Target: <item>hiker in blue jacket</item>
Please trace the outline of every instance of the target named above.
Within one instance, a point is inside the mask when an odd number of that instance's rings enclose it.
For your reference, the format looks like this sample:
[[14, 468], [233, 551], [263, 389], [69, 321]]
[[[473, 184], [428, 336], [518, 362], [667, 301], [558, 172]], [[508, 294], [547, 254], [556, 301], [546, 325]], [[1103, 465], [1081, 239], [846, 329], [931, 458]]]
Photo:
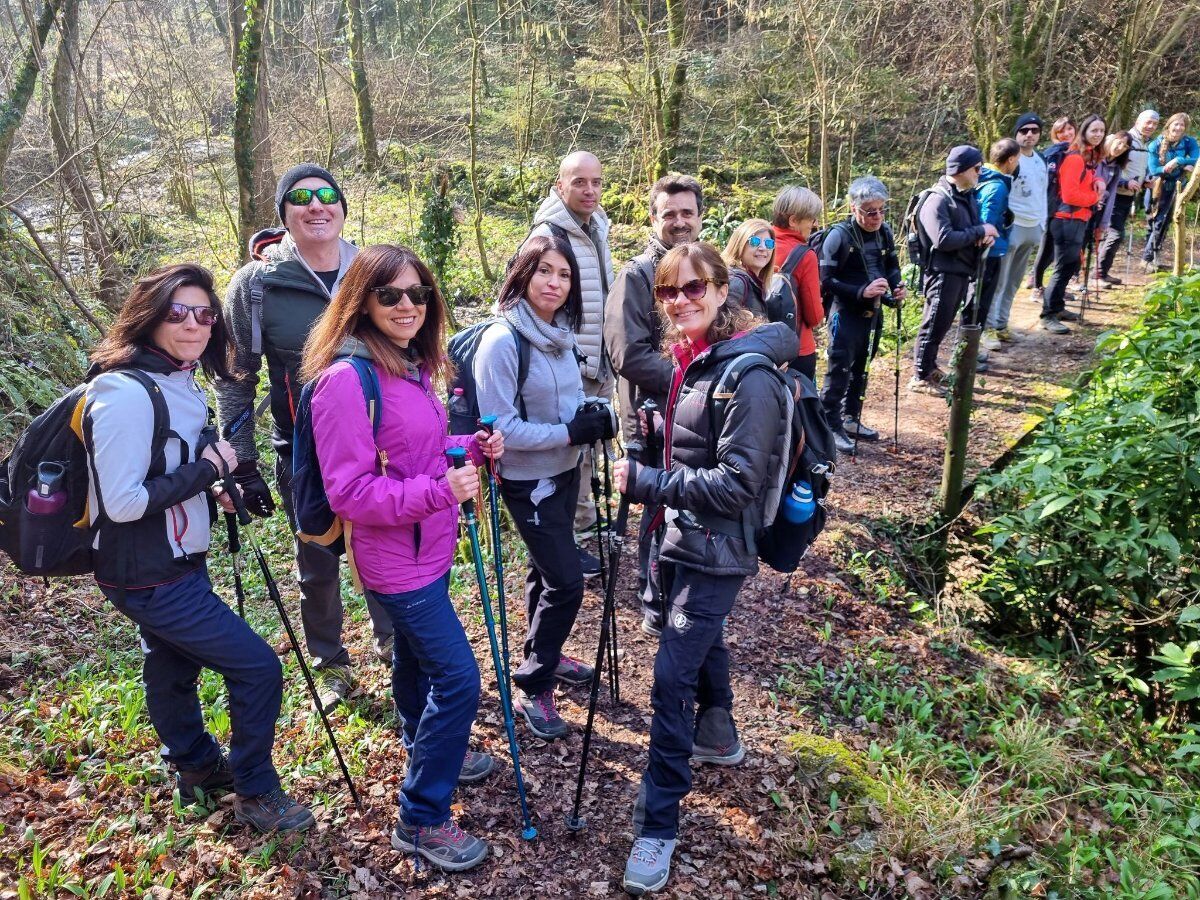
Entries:
[[[995, 227], [999, 233], [989, 250], [981, 283], [975, 287], [980, 306], [977, 322], [986, 323], [993, 299], [1000, 283], [999, 274], [1002, 260], [1008, 253], [1008, 239], [1013, 220], [1009, 205], [1013, 178], [1021, 159], [1021, 151], [1018, 142], [1011, 138], [1004, 138], [993, 143], [989, 149], [989, 161], [982, 170], [976, 189], [976, 196], [982, 221]], [[976, 371], [988, 371], [987, 352], [1001, 349], [1003, 343], [998, 339], [985, 334]]]

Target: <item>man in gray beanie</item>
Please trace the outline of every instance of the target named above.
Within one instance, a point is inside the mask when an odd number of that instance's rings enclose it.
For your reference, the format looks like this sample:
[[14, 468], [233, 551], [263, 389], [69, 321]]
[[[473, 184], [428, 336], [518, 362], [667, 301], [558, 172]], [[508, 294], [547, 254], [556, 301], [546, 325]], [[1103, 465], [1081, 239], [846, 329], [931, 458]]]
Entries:
[[[218, 381], [215, 386], [221, 423], [241, 425], [230, 438], [240, 463], [234, 473], [251, 513], [265, 518], [276, 508], [271, 491], [260, 472], [253, 425], [255, 395], [263, 359], [267, 362], [276, 483], [290, 524], [296, 530], [290, 492], [294, 411], [302, 386], [298, 376], [304, 343], [313, 324], [324, 312], [358, 249], [340, 237], [348, 211], [345, 197], [333, 175], [316, 164], [300, 164], [288, 170], [278, 182], [274, 200], [283, 227], [260, 231], [249, 240], [252, 260], [233, 274], [225, 298], [224, 315], [235, 346], [235, 370], [243, 376], [240, 381]], [[343, 612], [338, 559], [324, 549], [295, 540], [301, 598], [300, 609], [306, 644], [317, 674], [322, 705], [336, 706], [352, 687], [351, 659], [342, 641]], [[391, 659], [392, 629], [387, 613], [367, 598], [377, 651], [382, 659]]]
[[982, 222], [974, 191], [983, 167], [983, 153], [973, 145], [959, 145], [950, 150], [946, 161], [945, 174], [930, 191], [918, 209], [919, 237], [928, 262], [923, 280], [924, 310], [916, 341], [914, 375], [909, 387], [914, 392], [938, 395], [945, 394], [945, 374], [936, 364], [941, 342], [952, 326], [955, 315], [964, 305], [980, 259], [981, 248], [990, 246], [999, 233], [993, 225]]

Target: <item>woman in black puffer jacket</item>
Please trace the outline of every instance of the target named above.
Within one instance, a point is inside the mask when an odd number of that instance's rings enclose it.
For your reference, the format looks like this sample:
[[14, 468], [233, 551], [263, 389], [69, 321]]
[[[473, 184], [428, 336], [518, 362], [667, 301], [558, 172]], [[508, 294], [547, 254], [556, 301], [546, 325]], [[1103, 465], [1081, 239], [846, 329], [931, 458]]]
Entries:
[[667, 525], [659, 556], [666, 608], [651, 697], [654, 713], [648, 762], [635, 812], [636, 839], [625, 871], [625, 887], [637, 895], [665, 885], [676, 840], [679, 805], [692, 786], [689, 759], [722, 765], [738, 765], [746, 755], [733, 724], [728, 651], [723, 640], [723, 626], [745, 577], [756, 573], [759, 561], [743, 535], [761, 524], [765, 492], [779, 469], [787, 401], [773, 375], [764, 369], [745, 370], [725, 408], [723, 425], [716, 435], [707, 400], [710, 388], [734, 358], [745, 353], [761, 353], [778, 365], [797, 356], [797, 333], [781, 323], [763, 324], [745, 310], [727, 304], [729, 272], [719, 253], [707, 243], [689, 243], [672, 248], [657, 266], [655, 295], [664, 324], [663, 347], [676, 363], [666, 416], [664, 455], [671, 467], [665, 471], [622, 459], [615, 467], [616, 486], [634, 501], [664, 506]]

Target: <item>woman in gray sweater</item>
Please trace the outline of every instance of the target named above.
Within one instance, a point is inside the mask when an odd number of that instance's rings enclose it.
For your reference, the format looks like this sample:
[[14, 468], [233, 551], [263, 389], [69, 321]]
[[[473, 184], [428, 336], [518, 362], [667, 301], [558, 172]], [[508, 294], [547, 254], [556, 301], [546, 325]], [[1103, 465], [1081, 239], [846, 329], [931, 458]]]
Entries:
[[[496, 415], [495, 427], [505, 435], [505, 455], [500, 465], [501, 493], [528, 551], [531, 566], [524, 585], [528, 630], [523, 649], [525, 658], [513, 676], [520, 710], [533, 733], [546, 741], [562, 737], [569, 730], [556, 710], [553, 691], [556, 679], [572, 686], [591, 683], [592, 668], [562, 653], [562, 647], [573, 626], [583, 598], [583, 572], [573, 535], [574, 506], [578, 492], [580, 448], [613, 436], [610, 413], [582, 409], [584, 398], [574, 335], [582, 310], [579, 269], [568, 243], [556, 236], [530, 238], [514, 261], [499, 295], [500, 320], [484, 333], [473, 363], [481, 415]], [[529, 371], [518, 394], [518, 340], [529, 344]]]

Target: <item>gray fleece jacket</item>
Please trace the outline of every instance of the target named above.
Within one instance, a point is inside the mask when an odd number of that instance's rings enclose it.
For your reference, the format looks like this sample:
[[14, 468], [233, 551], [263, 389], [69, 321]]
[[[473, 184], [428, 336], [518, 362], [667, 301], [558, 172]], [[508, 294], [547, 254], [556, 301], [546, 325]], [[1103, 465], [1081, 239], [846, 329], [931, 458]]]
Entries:
[[527, 418], [521, 419], [517, 397], [518, 358], [516, 340], [508, 324], [497, 322], [485, 331], [473, 362], [480, 415], [497, 415], [496, 428], [504, 434], [505, 451], [498, 466], [502, 477], [517, 480], [539, 480], [570, 470], [580, 462], [580, 448], [570, 445], [567, 426], [584, 400], [582, 381], [575, 351], [574, 337], [561, 310], [552, 325], [536, 317], [525, 300], [502, 315], [530, 342], [529, 372], [520, 394]]

